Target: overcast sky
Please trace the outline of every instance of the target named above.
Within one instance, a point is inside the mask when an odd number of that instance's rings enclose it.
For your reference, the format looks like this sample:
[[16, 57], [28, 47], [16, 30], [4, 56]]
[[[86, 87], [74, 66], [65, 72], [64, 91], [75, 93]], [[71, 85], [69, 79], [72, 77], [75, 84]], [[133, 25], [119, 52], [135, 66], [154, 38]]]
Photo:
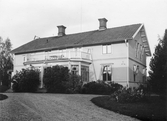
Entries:
[[[97, 30], [99, 26], [98, 18], [105, 18], [108, 20], [107, 25], [108, 28], [139, 23], [144, 23], [147, 35], [152, 53], [153, 53], [156, 46], [158, 42], [158, 36], [162, 37], [164, 34], [166, 28], [167, 30], [167, 0], [0, 0], [0, 35], [3, 39], [10, 38], [11, 42], [13, 46], [13, 49], [18, 47], [32, 40], [35, 35], [42, 38], [43, 37], [56, 36], [58, 32], [57, 26], [62, 25], [66, 26], [66, 34], [70, 34], [75, 33], [87, 31]], [[146, 62], [149, 63], [149, 58]]]

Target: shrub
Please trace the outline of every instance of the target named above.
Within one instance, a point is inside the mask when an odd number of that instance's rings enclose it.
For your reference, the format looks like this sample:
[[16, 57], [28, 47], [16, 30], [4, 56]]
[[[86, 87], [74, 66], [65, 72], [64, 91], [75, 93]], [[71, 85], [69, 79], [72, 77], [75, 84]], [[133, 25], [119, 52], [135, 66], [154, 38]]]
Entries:
[[107, 82], [107, 83], [110, 87], [110, 94], [111, 94], [117, 91], [122, 88], [123, 88], [123, 86], [119, 84], [112, 81], [111, 82]]
[[122, 87], [122, 86], [116, 83], [112, 82], [105, 83], [104, 81], [99, 81], [97, 82], [93, 81], [95, 82], [90, 82], [84, 85], [82, 89], [82, 93], [87, 94], [97, 94], [104, 95], [108, 95], [115, 92], [116, 91], [120, 88]]
[[4, 92], [8, 90], [9, 88], [9, 87], [2, 85], [0, 85], [0, 92]]
[[115, 98], [116, 101], [122, 103], [131, 103], [138, 102], [147, 101], [145, 100], [146, 98], [146, 90], [144, 89], [147, 89], [143, 86], [139, 86], [139, 88], [135, 89], [135, 87], [132, 91], [132, 88], [128, 88], [124, 87], [120, 89], [111, 95], [111, 98]]
[[69, 80], [69, 71], [67, 67], [60, 66], [56, 65], [56, 66], [46, 68], [44, 74], [44, 83], [45, 87], [47, 90], [47, 92], [52, 93], [65, 93], [67, 88], [67, 83]]
[[69, 73], [69, 80], [66, 84], [66, 89], [67, 87], [66, 92], [69, 93], [81, 93], [81, 90], [83, 83], [81, 80], [81, 77], [78, 75]]
[[33, 92], [37, 91], [38, 88], [40, 83], [39, 75], [39, 71], [34, 69], [23, 69], [19, 72], [15, 72], [17, 73], [13, 76], [13, 83], [14, 81], [13, 87], [13, 91], [18, 92]]

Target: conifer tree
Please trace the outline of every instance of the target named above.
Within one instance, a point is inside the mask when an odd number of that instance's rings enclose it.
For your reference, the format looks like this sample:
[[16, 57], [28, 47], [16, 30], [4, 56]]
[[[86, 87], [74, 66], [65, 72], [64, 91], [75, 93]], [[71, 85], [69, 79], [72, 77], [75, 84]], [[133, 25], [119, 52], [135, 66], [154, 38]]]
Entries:
[[163, 39], [159, 39], [159, 42], [155, 49], [155, 51], [152, 58], [151, 57], [150, 65], [150, 69], [151, 71], [149, 72], [150, 78], [150, 83], [152, 87], [152, 90], [157, 93], [164, 94], [165, 94], [167, 90], [166, 91], [167, 85], [167, 30], [166, 28], [165, 33]]

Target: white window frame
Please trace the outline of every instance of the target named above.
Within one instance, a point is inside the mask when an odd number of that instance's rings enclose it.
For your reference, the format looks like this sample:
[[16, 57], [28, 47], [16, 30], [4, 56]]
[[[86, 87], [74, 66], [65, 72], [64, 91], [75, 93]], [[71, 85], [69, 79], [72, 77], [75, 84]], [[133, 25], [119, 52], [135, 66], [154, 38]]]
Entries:
[[112, 51], [111, 44], [106, 44], [108, 45], [102, 45], [102, 53], [105, 54], [111, 54]]
[[[102, 78], [103, 81], [112, 81], [112, 72], [112, 68], [110, 64], [106, 64], [102, 66], [102, 72], [101, 70], [102, 74], [101, 72]], [[107, 70], [107, 74], [109, 74], [109, 71], [111, 76], [110, 78], [111, 80], [108, 80], [108, 76], [106, 74], [106, 80], [104, 80], [103, 76], [104, 72], [104, 68], [106, 67], [107, 68], [106, 72]], [[108, 70], [109, 67], [110, 70]]]

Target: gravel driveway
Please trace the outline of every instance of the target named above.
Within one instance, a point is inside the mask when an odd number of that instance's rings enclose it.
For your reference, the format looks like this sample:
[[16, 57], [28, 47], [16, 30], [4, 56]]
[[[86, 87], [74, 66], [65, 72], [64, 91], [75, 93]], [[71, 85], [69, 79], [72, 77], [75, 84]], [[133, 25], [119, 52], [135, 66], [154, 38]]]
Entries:
[[93, 97], [96, 97], [96, 95], [82, 95], [76, 94], [78, 95], [54, 94], [41, 94], [21, 93], [3, 93], [8, 96], [8, 99], [4, 100], [0, 100], [0, 121], [137, 121], [137, 119], [115, 113], [114, 112], [103, 109], [96, 106], [90, 101]]

